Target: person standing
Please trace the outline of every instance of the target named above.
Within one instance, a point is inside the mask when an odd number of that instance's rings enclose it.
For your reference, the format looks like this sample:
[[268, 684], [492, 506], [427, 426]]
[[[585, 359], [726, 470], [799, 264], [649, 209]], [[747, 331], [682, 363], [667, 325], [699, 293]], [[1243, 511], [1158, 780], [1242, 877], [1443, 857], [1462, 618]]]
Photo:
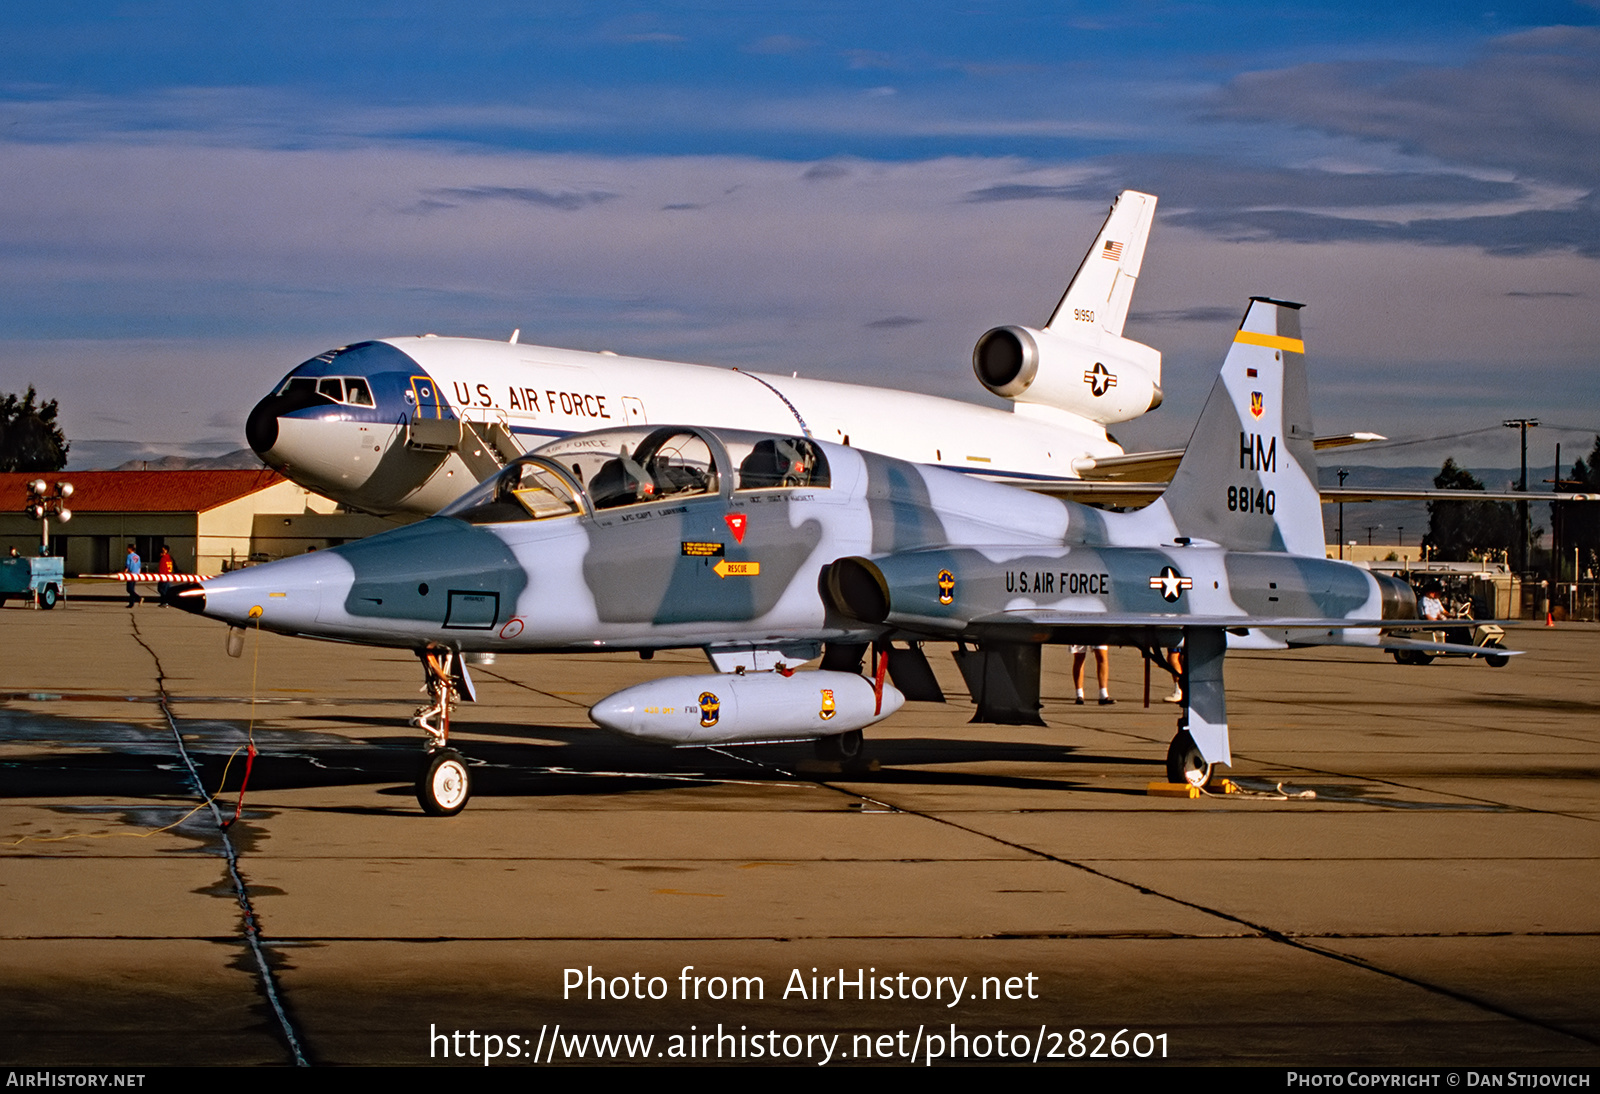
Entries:
[[[1109, 695], [1109, 647], [1104, 645], [1093, 647], [1096, 659], [1099, 690], [1099, 705], [1112, 705], [1115, 701]], [[1073, 666], [1074, 679], [1076, 690], [1076, 705], [1084, 704], [1084, 672], [1088, 646], [1075, 646], [1072, 649], [1074, 661]]]
[[[142, 570], [142, 561], [133, 543], [128, 543], [127, 548], [127, 553], [125, 561], [125, 572], [131, 576], [140, 574]], [[130, 579], [126, 585], [128, 597], [128, 608], [132, 607], [139, 603], [139, 598], [135, 581]]]
[[169, 575], [174, 573], [174, 563], [167, 546], [163, 545], [158, 560], [157, 573], [165, 575]]

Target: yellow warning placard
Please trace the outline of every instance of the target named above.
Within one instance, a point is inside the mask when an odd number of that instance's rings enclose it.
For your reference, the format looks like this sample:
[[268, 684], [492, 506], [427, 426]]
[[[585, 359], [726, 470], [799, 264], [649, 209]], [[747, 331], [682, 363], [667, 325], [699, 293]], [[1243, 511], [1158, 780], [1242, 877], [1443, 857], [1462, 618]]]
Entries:
[[731, 576], [758, 576], [760, 571], [760, 563], [756, 561], [731, 561], [723, 558], [712, 569], [719, 577], [724, 579]]

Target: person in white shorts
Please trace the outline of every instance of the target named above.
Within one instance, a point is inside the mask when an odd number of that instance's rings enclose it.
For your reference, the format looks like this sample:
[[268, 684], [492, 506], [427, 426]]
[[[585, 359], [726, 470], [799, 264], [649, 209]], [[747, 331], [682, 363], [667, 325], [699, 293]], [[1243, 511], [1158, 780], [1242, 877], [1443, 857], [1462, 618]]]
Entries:
[[[1100, 705], [1113, 705], [1115, 701], [1108, 694], [1109, 676], [1109, 647], [1105, 645], [1093, 647], [1096, 658]], [[1084, 669], [1088, 646], [1074, 645], [1072, 651], [1074, 659], [1073, 669], [1076, 692], [1075, 704], [1080, 705], [1084, 704]]]

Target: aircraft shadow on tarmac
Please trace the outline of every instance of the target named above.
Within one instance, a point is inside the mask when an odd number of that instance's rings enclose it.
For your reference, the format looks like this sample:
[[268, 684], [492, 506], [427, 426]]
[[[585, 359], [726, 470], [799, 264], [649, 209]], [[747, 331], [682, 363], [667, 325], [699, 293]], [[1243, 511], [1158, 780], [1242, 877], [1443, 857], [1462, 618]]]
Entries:
[[[487, 796], [601, 795], [681, 788], [693, 784], [832, 781], [892, 785], [937, 785], [1034, 790], [1139, 793], [1070, 777], [1080, 766], [1160, 768], [1161, 757], [1095, 754], [1068, 745], [974, 739], [918, 738], [869, 739], [861, 759], [842, 763], [817, 761], [811, 742], [706, 748], [664, 748], [588, 729], [487, 723], [467, 727], [455, 740], [472, 766], [476, 794]], [[168, 734], [150, 727], [31, 716], [27, 732], [8, 734], [10, 738], [54, 743], [34, 756], [14, 755], [0, 766], [0, 799], [105, 797], [140, 800], [191, 796], [187, 775]], [[320, 720], [356, 730], [384, 730], [358, 739], [323, 732], [256, 725], [253, 736], [259, 752], [250, 775], [251, 792], [398, 783], [383, 794], [410, 796], [421, 754], [413, 737], [396, 733], [393, 718], [341, 715]], [[227, 721], [181, 722], [190, 755], [205, 786], [223, 798], [236, 791], [243, 773], [244, 728]], [[978, 763], [1060, 768], [1060, 776], [969, 770]]]

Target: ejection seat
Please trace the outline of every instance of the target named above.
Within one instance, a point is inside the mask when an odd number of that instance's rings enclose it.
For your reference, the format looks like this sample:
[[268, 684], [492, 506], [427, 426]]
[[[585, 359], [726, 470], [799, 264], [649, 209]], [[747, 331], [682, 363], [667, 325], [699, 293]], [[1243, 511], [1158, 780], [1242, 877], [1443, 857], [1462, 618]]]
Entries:
[[656, 491], [655, 483], [649, 473], [624, 452], [618, 456], [606, 461], [589, 481], [588, 489], [595, 510], [629, 505], [653, 499]]
[[789, 438], [776, 438], [759, 441], [740, 464], [739, 489], [755, 489], [802, 486], [811, 484], [813, 471], [816, 465], [817, 453], [805, 442]]

